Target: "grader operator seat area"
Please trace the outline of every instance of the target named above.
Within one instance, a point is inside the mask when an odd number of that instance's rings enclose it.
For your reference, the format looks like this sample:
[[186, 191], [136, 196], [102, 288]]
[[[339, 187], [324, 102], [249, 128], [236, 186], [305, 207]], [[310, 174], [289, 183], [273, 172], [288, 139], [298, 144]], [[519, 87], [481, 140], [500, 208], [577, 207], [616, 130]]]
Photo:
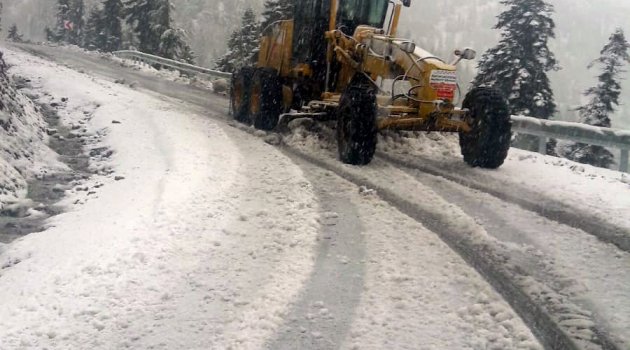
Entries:
[[389, 0], [341, 0], [339, 6], [337, 22], [337, 28], [347, 35], [353, 35], [356, 28], [360, 25], [366, 25], [377, 28], [384, 28], [384, 23], [386, 18], [389, 5]]
[[[294, 8], [294, 31], [293, 54], [294, 64], [311, 64], [316, 76], [325, 66], [325, 57], [327, 46], [325, 34], [330, 28], [331, 0], [296, 0]], [[382, 29], [388, 12], [389, 0], [340, 0], [336, 18], [337, 28], [347, 35], [353, 35], [358, 25], [367, 25]]]
[[315, 65], [314, 71], [318, 71], [317, 66], [324, 64], [327, 44], [325, 38], [325, 32], [329, 29], [330, 5], [330, 0], [296, 0], [294, 8], [294, 20], [295, 26], [294, 31], [293, 54], [294, 64], [304, 64]]

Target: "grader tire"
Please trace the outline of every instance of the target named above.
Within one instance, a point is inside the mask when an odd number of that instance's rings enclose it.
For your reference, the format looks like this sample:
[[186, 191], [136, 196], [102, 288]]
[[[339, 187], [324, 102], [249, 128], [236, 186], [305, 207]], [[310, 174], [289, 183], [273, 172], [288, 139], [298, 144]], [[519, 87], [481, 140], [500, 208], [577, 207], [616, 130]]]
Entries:
[[277, 72], [275, 69], [265, 68], [258, 68], [254, 73], [252, 81], [250, 103], [249, 113], [252, 123], [256, 129], [265, 130], [272, 130], [277, 126], [283, 107], [282, 84]]
[[495, 88], [479, 87], [468, 92], [462, 107], [470, 110], [469, 114], [472, 130], [467, 133], [460, 133], [460, 140], [461, 152], [466, 163], [473, 167], [478, 167], [490, 169], [495, 169], [501, 166], [507, 157], [511, 142], [511, 121], [507, 101]]
[[232, 113], [235, 120], [242, 123], [249, 123], [250, 119], [248, 114], [249, 110], [251, 89], [251, 83], [254, 73], [254, 68], [244, 67], [233, 74], [231, 81], [230, 100]]
[[354, 165], [368, 165], [372, 160], [376, 150], [378, 129], [376, 123], [377, 106], [376, 99], [376, 93], [371, 83], [361, 79], [355, 79], [348, 87], [341, 97], [338, 110], [337, 131], [338, 150], [340, 159], [343, 163]]

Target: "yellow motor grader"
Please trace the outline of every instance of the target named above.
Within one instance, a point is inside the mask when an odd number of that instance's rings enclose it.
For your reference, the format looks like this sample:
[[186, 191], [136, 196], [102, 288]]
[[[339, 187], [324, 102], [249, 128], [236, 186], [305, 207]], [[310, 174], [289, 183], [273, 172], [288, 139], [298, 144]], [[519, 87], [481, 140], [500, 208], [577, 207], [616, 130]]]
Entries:
[[454, 132], [459, 133], [461, 150], [466, 162], [474, 167], [497, 168], [504, 162], [510, 146], [511, 126], [507, 104], [504, 97], [491, 87], [475, 87], [464, 98], [462, 109], [455, 106], [460, 95], [457, 79], [456, 65], [462, 60], [474, 59], [476, 53], [471, 49], [457, 50], [451, 64], [419, 48], [411, 41], [397, 37], [397, 29], [402, 7], [410, 7], [410, 0], [295, 0], [293, 18], [276, 22], [263, 30], [256, 67], [245, 67], [233, 74], [231, 85], [231, 108], [235, 119], [240, 122], [252, 124], [258, 129], [273, 130], [281, 120], [304, 117], [319, 119], [337, 120], [337, 138], [340, 161], [355, 165], [365, 165], [371, 161], [375, 153], [379, 130], [400, 130]]

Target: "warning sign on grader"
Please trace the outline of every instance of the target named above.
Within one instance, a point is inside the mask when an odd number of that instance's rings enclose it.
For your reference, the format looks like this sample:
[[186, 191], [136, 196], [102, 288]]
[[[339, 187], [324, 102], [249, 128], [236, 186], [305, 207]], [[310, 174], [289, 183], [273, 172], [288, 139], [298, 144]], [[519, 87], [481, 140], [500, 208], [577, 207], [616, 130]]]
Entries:
[[430, 84], [433, 89], [437, 91], [437, 97], [442, 99], [454, 100], [455, 91], [457, 88], [457, 74], [455, 71], [439, 70], [433, 70], [430, 77]]

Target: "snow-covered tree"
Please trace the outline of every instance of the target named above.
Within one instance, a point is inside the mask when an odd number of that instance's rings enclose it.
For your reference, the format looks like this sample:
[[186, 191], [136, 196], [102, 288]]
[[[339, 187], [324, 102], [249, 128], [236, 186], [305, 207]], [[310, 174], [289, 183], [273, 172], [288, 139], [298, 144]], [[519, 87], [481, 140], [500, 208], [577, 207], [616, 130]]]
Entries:
[[293, 0], [266, 0], [264, 5], [264, 9], [262, 15], [263, 19], [261, 24], [260, 29], [263, 30], [276, 21], [288, 19], [292, 18], [293, 14]]
[[165, 31], [162, 36], [159, 49], [159, 56], [192, 64], [194, 63], [194, 53], [186, 41], [186, 37], [183, 29], [172, 29], [172, 28]]
[[194, 59], [192, 51], [186, 42], [186, 38], [183, 34], [183, 30], [175, 28], [173, 24], [173, 13], [174, 7], [170, 0], [128, 0], [125, 2], [127, 17], [127, 22], [135, 32], [137, 38], [140, 51], [163, 56], [168, 56], [168, 58], [190, 62]]
[[72, 0], [70, 4], [70, 8], [68, 14], [68, 19], [71, 24], [71, 29], [67, 30], [68, 43], [75, 45], [83, 45], [83, 33], [85, 22], [84, 15], [85, 17], [85, 5], [84, 0]]
[[[140, 51], [152, 54], [157, 53], [162, 32], [156, 33], [153, 23], [152, 13], [153, 13], [156, 7], [156, 1], [152, 0], [125, 0], [124, 4], [125, 8], [126, 20], [128, 24], [133, 31], [136, 37], [138, 48]], [[164, 1], [160, 0], [159, 2], [163, 3]]]
[[[559, 69], [558, 62], [548, 46], [549, 40], [555, 37], [555, 25], [552, 15], [554, 11], [554, 7], [543, 0], [502, 0], [501, 3], [509, 8], [498, 16], [498, 24], [493, 28], [501, 30], [501, 39], [497, 46], [488, 50], [482, 57], [478, 66], [479, 72], [473, 82], [475, 86], [487, 85], [497, 87], [508, 99], [511, 113], [525, 115], [541, 119], [550, 119], [556, 111], [554, 96], [547, 73]], [[537, 150], [537, 138], [520, 135], [515, 143], [522, 148]]]
[[52, 41], [62, 41], [69, 42], [69, 32], [66, 25], [70, 20], [70, 12], [71, 8], [70, 0], [57, 0], [56, 17], [56, 27], [54, 32], [55, 34]]
[[[619, 105], [619, 98], [621, 94], [621, 74], [625, 72], [622, 67], [630, 61], [630, 44], [627, 40], [622, 29], [617, 29], [610, 37], [608, 42], [600, 52], [601, 56], [590, 64], [589, 69], [599, 64], [603, 69], [598, 77], [598, 85], [587, 90], [584, 95], [590, 98], [589, 102], [577, 109], [581, 118], [581, 122], [590, 125], [600, 127], [611, 127], [611, 116]], [[567, 150], [565, 156], [575, 161], [600, 167], [609, 168], [614, 162], [614, 155], [604, 147], [577, 143], [570, 146]]]
[[241, 68], [252, 64], [259, 47], [259, 37], [260, 27], [256, 20], [256, 16], [252, 9], [247, 9], [244, 13], [242, 17], [240, 29], [233, 32], [228, 43], [228, 52], [216, 62], [216, 68], [223, 71], [230, 72], [234, 72]]
[[2, 17], [3, 7], [4, 7], [2, 2], [0, 2], [0, 32], [2, 31], [1, 18]]
[[22, 35], [19, 34], [18, 29], [16, 24], [13, 24], [10, 28], [8, 34], [7, 39], [14, 42], [21, 42], [24, 40], [23, 39]]
[[103, 28], [104, 30], [103, 10], [99, 7], [95, 5], [90, 11], [85, 27], [84, 43], [84, 47], [90, 50], [103, 50], [106, 44], [106, 38]]
[[123, 5], [121, 0], [103, 0], [102, 7], [98, 6], [94, 7], [90, 12], [85, 31], [85, 46], [90, 49], [108, 52], [119, 50], [121, 46], [123, 33], [122, 27]]
[[103, 2], [102, 19], [102, 30], [105, 42], [102, 50], [109, 52], [115, 51], [120, 49], [122, 41], [122, 27], [123, 5], [121, 0], [106, 0]]

